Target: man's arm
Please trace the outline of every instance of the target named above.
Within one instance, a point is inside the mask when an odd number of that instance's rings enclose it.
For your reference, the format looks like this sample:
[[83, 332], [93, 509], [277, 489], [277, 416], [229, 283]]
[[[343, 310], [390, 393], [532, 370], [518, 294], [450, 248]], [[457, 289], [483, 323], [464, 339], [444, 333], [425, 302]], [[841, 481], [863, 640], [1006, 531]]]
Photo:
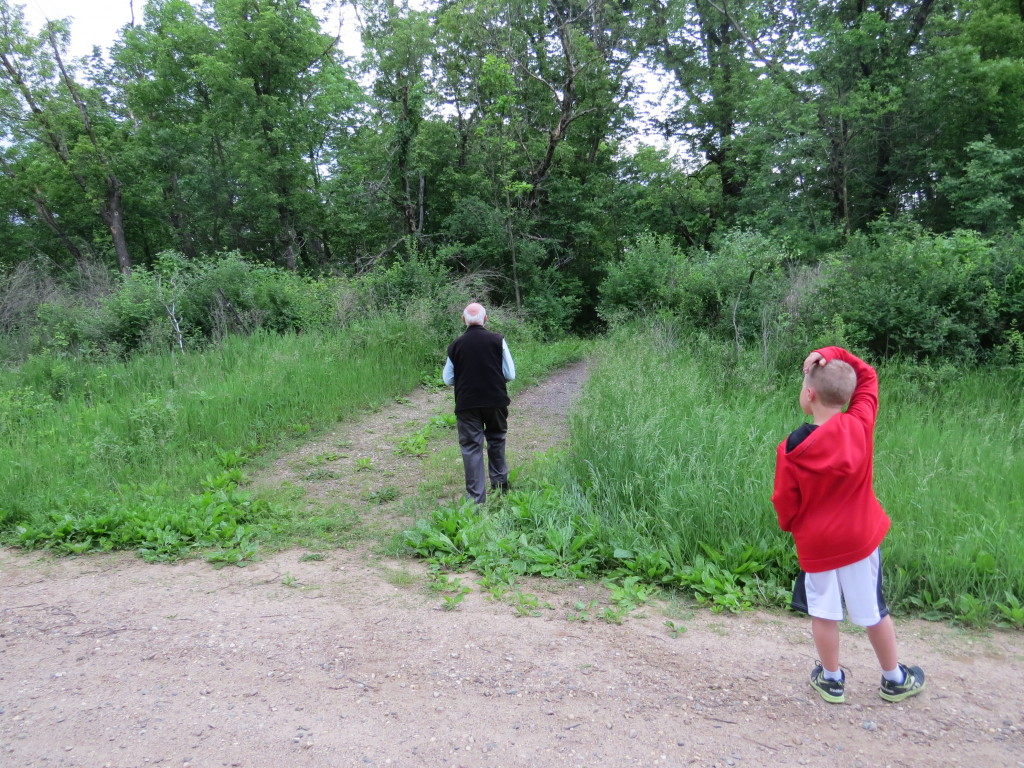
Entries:
[[442, 373], [442, 378], [445, 385], [450, 386], [454, 386], [455, 376], [454, 366], [449, 356], [446, 360]]
[[515, 365], [506, 342], [502, 338], [502, 371], [506, 381], [514, 381], [516, 374]]

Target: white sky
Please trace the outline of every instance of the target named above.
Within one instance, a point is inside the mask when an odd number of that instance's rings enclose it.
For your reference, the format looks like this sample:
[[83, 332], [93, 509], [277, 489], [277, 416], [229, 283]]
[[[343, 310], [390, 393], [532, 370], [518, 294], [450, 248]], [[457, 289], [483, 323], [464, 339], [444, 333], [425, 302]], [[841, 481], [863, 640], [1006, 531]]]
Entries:
[[[109, 49], [119, 29], [131, 20], [132, 0], [14, 0], [15, 3], [24, 5], [26, 20], [33, 31], [38, 30], [47, 19], [51, 20], [72, 17], [71, 50], [76, 56], [90, 53], [93, 45], [98, 45], [105, 50]], [[136, 20], [141, 22], [142, 10], [142, 0], [134, 0], [136, 8]]]
[[[90, 54], [94, 46], [99, 46], [105, 53], [109, 50], [121, 28], [132, 21], [133, 5], [135, 24], [142, 24], [146, 0], [13, 0], [13, 4], [23, 5], [30, 29], [37, 31], [47, 19], [72, 18], [71, 39], [70, 49], [73, 55], [82, 56]], [[326, 19], [323, 30], [329, 34], [341, 34], [341, 48], [350, 56], [358, 55], [359, 45], [358, 32], [348, 18], [339, 30], [339, 14], [348, 10], [348, 5], [339, 10], [337, 6], [328, 12], [321, 9], [328, 3], [321, 0], [313, 2], [314, 12], [322, 19]]]

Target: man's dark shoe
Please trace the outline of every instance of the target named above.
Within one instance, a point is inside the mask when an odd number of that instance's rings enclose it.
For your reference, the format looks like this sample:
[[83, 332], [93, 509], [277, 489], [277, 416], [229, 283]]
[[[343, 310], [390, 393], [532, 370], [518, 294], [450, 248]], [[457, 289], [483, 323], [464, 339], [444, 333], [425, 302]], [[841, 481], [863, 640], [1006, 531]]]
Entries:
[[898, 665], [905, 675], [904, 680], [900, 685], [887, 680], [883, 676], [879, 692], [881, 698], [890, 702], [898, 702], [922, 692], [925, 687], [925, 676], [923, 670], [916, 666], [907, 666], [902, 663]]
[[508, 481], [499, 483], [492, 488], [492, 491], [497, 494], [505, 494], [511, 491], [510, 483]]
[[845, 703], [845, 674], [841, 672], [843, 679], [838, 681], [828, 679], [824, 677], [824, 670], [823, 666], [819, 664], [813, 670], [810, 677], [810, 686], [828, 703], [840, 704]]

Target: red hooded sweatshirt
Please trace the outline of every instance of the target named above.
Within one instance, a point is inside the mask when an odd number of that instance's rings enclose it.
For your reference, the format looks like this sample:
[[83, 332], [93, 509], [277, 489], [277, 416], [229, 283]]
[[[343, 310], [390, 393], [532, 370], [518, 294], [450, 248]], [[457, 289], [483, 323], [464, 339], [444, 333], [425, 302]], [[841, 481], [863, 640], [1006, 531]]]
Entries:
[[878, 376], [871, 366], [842, 348], [828, 347], [817, 350], [827, 361], [838, 359], [851, 365], [857, 376], [856, 387], [846, 411], [833, 416], [787, 453], [785, 440], [778, 446], [773, 501], [782, 530], [792, 532], [800, 566], [805, 572], [818, 572], [836, 569], [864, 559], [879, 546], [889, 529], [890, 521], [873, 492], [873, 433], [878, 407]]

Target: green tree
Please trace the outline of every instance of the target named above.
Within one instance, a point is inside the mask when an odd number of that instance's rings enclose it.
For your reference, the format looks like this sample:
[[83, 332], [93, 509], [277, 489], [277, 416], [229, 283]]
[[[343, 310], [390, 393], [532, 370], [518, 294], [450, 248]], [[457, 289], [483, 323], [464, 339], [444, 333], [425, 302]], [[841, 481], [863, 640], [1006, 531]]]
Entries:
[[426, 213], [425, 190], [427, 181], [423, 168], [417, 166], [413, 158], [413, 146], [425, 117], [431, 87], [426, 72], [433, 46], [429, 16], [426, 12], [411, 9], [406, 1], [399, 5], [392, 0], [377, 2], [366, 0], [363, 5], [365, 16], [362, 37], [366, 52], [366, 64], [374, 75], [372, 91], [378, 117], [374, 124], [386, 164], [382, 170], [388, 198], [401, 220], [399, 236], [388, 249], [396, 248], [402, 237], [423, 233]]
[[[919, 117], [917, 135], [926, 138], [920, 162], [919, 193], [915, 198], [917, 218], [929, 227], [941, 231], [962, 227], [980, 227], [987, 231], [1006, 226], [1023, 214], [1018, 172], [1024, 140], [1024, 10], [1016, 0], [973, 0], [958, 4], [957, 12], [933, 17], [935, 32], [927, 41], [928, 58], [915, 78], [917, 85], [910, 93], [911, 107]], [[990, 204], [998, 204], [992, 220], [982, 211]]]
[[185, 0], [151, 0], [146, 4], [142, 24], [128, 28], [112, 49], [113, 65], [107, 76], [122, 112], [122, 119], [133, 126], [139, 178], [144, 181], [147, 230], [157, 252], [172, 247], [194, 260], [203, 252], [241, 246], [237, 240], [224, 235], [238, 187], [230, 181], [225, 147], [229, 142], [225, 134], [214, 130], [209, 117], [215, 108], [216, 96], [200, 74], [200, 65], [218, 46], [216, 33], [200, 10]]
[[201, 75], [214, 85], [220, 102], [212, 122], [222, 121], [232, 140], [229, 168], [243, 191], [234, 213], [263, 235], [264, 243], [285, 266], [295, 270], [322, 213], [318, 187], [318, 161], [333, 116], [347, 108], [348, 91], [337, 87], [344, 77], [338, 70], [336, 40], [323, 33], [317, 20], [304, 0], [214, 0], [212, 10], [221, 45], [200, 67]]
[[768, 3], [742, 2], [733, 5], [707, 0], [656, 3], [652, 29], [654, 62], [671, 74], [679, 96], [679, 105], [665, 127], [667, 132], [684, 140], [693, 156], [702, 158], [718, 175], [721, 199], [711, 212], [716, 222], [730, 223], [748, 183], [744, 127], [749, 121], [747, 109], [758, 88], [770, 83], [767, 76], [779, 60], [784, 60], [791, 31], [782, 28], [781, 17], [773, 18]]
[[100, 218], [109, 236], [120, 271], [130, 273], [132, 261], [125, 233], [124, 187], [119, 173], [117, 154], [124, 141], [123, 131], [97, 90], [80, 83], [75, 76], [75, 66], [68, 56], [68, 23], [50, 20], [36, 36], [26, 30], [22, 8], [0, 0], [0, 78], [4, 147], [0, 169], [24, 198], [33, 200], [34, 219], [51, 231], [77, 262], [83, 257], [74, 235], [94, 234], [81, 216], [85, 210]]
[[327, 201], [323, 188], [323, 173], [332, 161], [332, 140], [337, 125], [358, 103], [358, 92], [337, 51], [337, 40], [323, 33], [307, 2], [300, 0], [214, 0], [197, 8], [184, 0], [156, 0], [148, 6], [143, 26], [129, 30], [115, 53], [115, 80], [121, 89], [125, 113], [135, 117], [142, 150], [150, 157], [149, 174], [158, 192], [151, 197], [165, 209], [162, 219], [182, 252], [191, 255], [203, 250], [236, 248], [296, 270], [301, 262], [318, 265], [329, 260]]
[[541, 3], [523, 0], [516, 2], [464, 2], [446, 6], [437, 13], [441, 44], [434, 69], [442, 73], [440, 92], [452, 98], [458, 147], [454, 155], [460, 174], [447, 177], [458, 200], [472, 199], [496, 213], [505, 237], [497, 237], [492, 226], [484, 250], [473, 229], [463, 227], [472, 218], [455, 209], [444, 223], [454, 258], [489, 255], [488, 261], [475, 261], [473, 267], [494, 270], [509, 278], [507, 297], [523, 307], [554, 307], [565, 294], [557, 294], [556, 274], [571, 294], [573, 280], [597, 284], [590, 278], [596, 264], [616, 251], [613, 220], [609, 207], [615, 170], [612, 158], [625, 118], [624, 103], [632, 87], [626, 73], [637, 54], [631, 36], [640, 25], [630, 4]]
[[996, 146], [991, 136], [986, 136], [982, 141], [972, 142], [966, 147], [969, 159], [959, 174], [946, 176], [937, 186], [938, 191], [945, 196], [956, 215], [957, 223], [983, 233], [1011, 230], [1024, 215], [1024, 194], [1021, 189], [1024, 182], [1024, 147], [1002, 149]]

